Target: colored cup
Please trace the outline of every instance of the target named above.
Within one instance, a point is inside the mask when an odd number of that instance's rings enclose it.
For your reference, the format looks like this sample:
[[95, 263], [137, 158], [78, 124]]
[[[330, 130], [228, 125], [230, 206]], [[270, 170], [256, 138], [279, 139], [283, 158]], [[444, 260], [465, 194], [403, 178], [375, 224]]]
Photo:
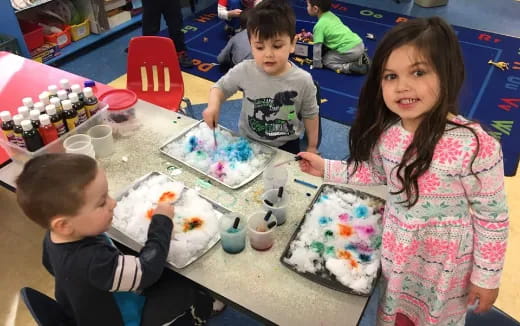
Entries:
[[107, 125], [96, 125], [88, 130], [87, 134], [91, 137], [91, 141], [94, 148], [95, 153], [96, 157], [100, 158], [108, 156], [112, 154], [114, 150], [114, 146], [111, 126]]
[[[241, 252], [244, 249], [246, 240], [246, 229], [247, 222], [245, 218], [241, 215], [237, 213], [230, 213], [221, 217], [219, 224], [219, 228], [222, 247], [225, 252], [233, 254]], [[233, 227], [237, 218], [239, 218], [239, 221], [235, 228]]]
[[277, 189], [280, 187], [285, 187], [288, 179], [288, 173], [287, 168], [283, 166], [275, 167], [271, 165], [265, 168], [263, 173], [264, 191], [267, 191], [273, 189]]
[[[250, 244], [252, 248], [256, 250], [263, 251], [270, 249], [274, 243], [274, 231], [276, 228], [276, 219], [273, 215], [266, 222], [265, 220], [266, 212], [256, 212], [249, 216], [248, 221], [248, 235]], [[274, 223], [274, 225], [270, 229], [268, 225]]]
[[287, 196], [286, 198], [287, 191], [283, 191], [281, 199], [278, 196], [279, 189], [272, 189], [265, 192], [262, 196], [262, 202], [263, 206], [266, 211], [271, 211], [276, 218], [278, 226], [283, 224], [286, 220], [286, 210]]

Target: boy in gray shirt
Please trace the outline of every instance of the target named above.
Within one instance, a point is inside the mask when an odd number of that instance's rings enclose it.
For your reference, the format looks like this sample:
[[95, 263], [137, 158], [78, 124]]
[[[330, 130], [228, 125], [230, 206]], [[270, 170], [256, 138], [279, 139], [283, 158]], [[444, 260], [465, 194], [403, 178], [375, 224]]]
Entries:
[[229, 97], [239, 90], [244, 94], [239, 122], [239, 130], [241, 135], [296, 154], [300, 151], [299, 140], [305, 130], [309, 144], [306, 151], [317, 152], [319, 122], [318, 105], [316, 98], [316, 89], [310, 74], [292, 64], [288, 59], [295, 46], [295, 16], [293, 10], [285, 1], [271, 0], [264, 0], [248, 13], [247, 30], [254, 60], [245, 60], [237, 65], [218, 81], [210, 91], [208, 106], [202, 116], [211, 129], [217, 125], [221, 104]]

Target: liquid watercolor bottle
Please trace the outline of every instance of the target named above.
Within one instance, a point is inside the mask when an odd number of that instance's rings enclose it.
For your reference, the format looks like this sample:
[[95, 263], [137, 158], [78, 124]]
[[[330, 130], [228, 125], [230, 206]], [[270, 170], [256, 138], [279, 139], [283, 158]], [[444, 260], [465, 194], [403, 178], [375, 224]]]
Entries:
[[29, 119], [29, 110], [28, 108], [24, 106], [20, 106], [19, 108], [18, 106], [17, 112], [18, 110], [18, 114], [22, 115], [24, 119]]
[[35, 104], [34, 102], [34, 108], [32, 109], [37, 110], [40, 112], [40, 114], [44, 114], [45, 112], [45, 107], [44, 103], [40, 102], [36, 102]]
[[90, 117], [97, 113], [99, 109], [99, 105], [97, 97], [93, 94], [92, 88], [88, 87], [87, 87], [83, 89], [83, 90], [85, 98], [85, 105], [88, 117]]
[[54, 98], [52, 97], [57, 97], [57, 95], [58, 87], [55, 85], [49, 85], [48, 87], [49, 99]]
[[56, 112], [61, 119], [63, 119], [63, 110], [61, 102], [59, 98], [55, 97], [51, 98], [50, 101], [52, 106], [53, 104], [56, 109]]
[[1, 127], [4, 135], [8, 142], [15, 145], [19, 145], [14, 134], [14, 121], [12, 120], [11, 113], [8, 111], [2, 111], [0, 114], [0, 119], [2, 120], [2, 124]]
[[49, 99], [50, 93], [47, 91], [41, 92], [38, 96], [39, 99], [44, 105], [45, 106], [50, 104], [50, 100]]
[[77, 94], [73, 92], [68, 95], [68, 96], [73, 105], [73, 109], [77, 112], [78, 116], [79, 124], [85, 122], [88, 118], [86, 110], [83, 104], [79, 99]]
[[35, 109], [30, 111], [30, 120], [33, 125], [33, 128], [37, 130], [40, 126], [39, 115], [40, 117], [40, 111]]
[[64, 100], [62, 102], [64, 113], [64, 118], [66, 125], [68, 131], [74, 130], [79, 124], [78, 113], [74, 109], [70, 100]]
[[53, 104], [50, 104], [46, 106], [46, 111], [50, 118], [50, 120], [53, 125], [56, 129], [58, 133], [58, 136], [61, 136], [67, 132], [66, 128], [64, 123], [62, 119], [58, 116], [56, 108]]
[[30, 110], [32, 110], [34, 106], [33, 99], [30, 97], [26, 97], [22, 99], [22, 101], [23, 105], [29, 109]]
[[33, 152], [43, 147], [43, 141], [40, 135], [37, 130], [33, 128], [32, 122], [29, 120], [23, 120], [21, 123], [23, 130], [23, 139], [25, 143], [27, 149], [31, 152]]
[[24, 119], [22, 115], [18, 114], [13, 116], [14, 128], [15, 129], [13, 129], [16, 142], [19, 147], [24, 148], [25, 148], [25, 143], [22, 136], [23, 132], [23, 127], [22, 129], [21, 123]]
[[60, 100], [61, 101], [67, 100], [68, 99], [68, 95], [67, 91], [63, 90], [58, 90], [57, 92], [57, 96]]
[[71, 93], [72, 91], [69, 80], [65, 78], [64, 78], [59, 81], [61, 88], [67, 92], [67, 94]]
[[78, 84], [73, 84], [71, 87], [72, 92], [77, 94], [80, 101], [80, 102], [84, 103], [84, 95], [81, 86]]
[[49, 115], [45, 114], [44, 114], [39, 117], [40, 122], [40, 126], [39, 131], [43, 141], [44, 145], [46, 145], [58, 138], [58, 133], [51, 121]]

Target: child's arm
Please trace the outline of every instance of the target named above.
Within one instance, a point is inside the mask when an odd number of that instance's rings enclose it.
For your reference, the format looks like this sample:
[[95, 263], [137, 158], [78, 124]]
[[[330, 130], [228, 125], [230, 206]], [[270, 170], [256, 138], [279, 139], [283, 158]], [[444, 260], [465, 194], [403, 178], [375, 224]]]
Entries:
[[217, 87], [213, 87], [210, 91], [210, 93], [207, 107], [202, 113], [203, 118], [208, 126], [212, 129], [215, 127], [218, 122], [219, 118], [220, 108], [225, 99], [224, 93], [221, 89]]
[[229, 20], [233, 18], [239, 17], [242, 10], [240, 9], [228, 10], [227, 7], [227, 1], [225, 0], [219, 0], [218, 3], [217, 9], [217, 13], [219, 18], [225, 20]]
[[311, 118], [304, 118], [303, 120], [305, 127], [305, 133], [306, 131], [308, 145], [307, 146], [307, 152], [316, 153], [318, 152], [318, 147], [317, 149], [318, 144], [319, 122], [319, 116], [317, 115]]
[[[479, 181], [471, 173], [470, 164], [473, 153], [468, 153], [467, 163], [462, 173], [461, 181], [470, 205], [474, 230], [473, 259], [473, 268], [470, 280], [473, 285], [485, 289], [498, 289], [504, 261], [509, 223], [508, 218], [508, 212], [504, 186], [503, 158], [499, 143], [483, 131], [479, 131], [480, 150], [473, 164], [472, 170], [478, 177]], [[480, 297], [481, 306], [486, 304]]]

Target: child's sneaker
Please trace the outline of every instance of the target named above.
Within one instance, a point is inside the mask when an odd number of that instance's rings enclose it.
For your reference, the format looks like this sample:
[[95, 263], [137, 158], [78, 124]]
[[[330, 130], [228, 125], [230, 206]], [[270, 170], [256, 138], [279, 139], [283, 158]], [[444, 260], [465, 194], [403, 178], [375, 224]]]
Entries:
[[363, 64], [370, 66], [371, 62], [370, 58], [367, 53], [366, 50], [362, 55], [358, 61], [358, 63]]
[[180, 51], [182, 52], [178, 52], [178, 57], [180, 65], [183, 68], [189, 68], [193, 67], [193, 59], [188, 55], [186, 51]]
[[360, 64], [356, 62], [353, 62], [348, 65], [348, 67], [347, 72], [344, 73], [348, 74], [359, 75], [363, 75], [367, 74], [369, 68], [368, 64]]

